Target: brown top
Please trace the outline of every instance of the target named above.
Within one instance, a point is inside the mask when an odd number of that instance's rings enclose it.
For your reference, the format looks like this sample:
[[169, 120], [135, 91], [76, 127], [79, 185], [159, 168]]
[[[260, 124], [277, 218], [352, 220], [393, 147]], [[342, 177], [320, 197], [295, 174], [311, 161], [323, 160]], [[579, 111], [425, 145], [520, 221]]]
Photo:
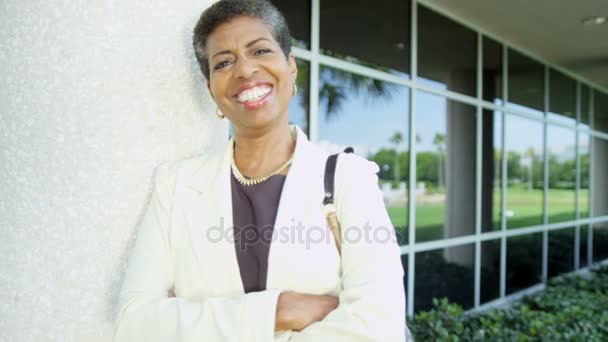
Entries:
[[268, 266], [268, 256], [279, 202], [286, 175], [280, 174], [272, 176], [263, 182], [255, 185], [246, 186], [239, 183], [231, 171], [231, 185], [235, 248], [242, 281], [245, 293], [266, 290], [266, 285]]

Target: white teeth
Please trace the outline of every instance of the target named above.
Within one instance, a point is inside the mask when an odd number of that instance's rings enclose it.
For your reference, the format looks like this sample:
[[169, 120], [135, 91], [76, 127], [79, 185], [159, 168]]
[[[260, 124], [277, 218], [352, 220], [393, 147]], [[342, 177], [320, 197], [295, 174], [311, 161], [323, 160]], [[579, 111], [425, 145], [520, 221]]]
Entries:
[[268, 86], [264, 85], [262, 86], [258, 86], [245, 90], [239, 94], [238, 93], [237, 100], [240, 102], [246, 102], [256, 100], [263, 97], [268, 94], [271, 90], [272, 88]]

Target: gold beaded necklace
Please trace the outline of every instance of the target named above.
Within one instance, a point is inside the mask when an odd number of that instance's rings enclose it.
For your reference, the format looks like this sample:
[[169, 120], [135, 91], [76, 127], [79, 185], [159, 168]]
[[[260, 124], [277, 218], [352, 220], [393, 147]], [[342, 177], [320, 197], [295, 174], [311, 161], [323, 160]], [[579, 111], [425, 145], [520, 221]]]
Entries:
[[[233, 141], [232, 150], [232, 159], [231, 168], [234, 175], [237, 181], [241, 184], [247, 186], [258, 184], [263, 182], [272, 176], [278, 174], [282, 172], [292, 163], [294, 157], [293, 153], [290, 158], [274, 171], [270, 172], [263, 176], [254, 178], [245, 178], [237, 168], [234, 155], [234, 143]], [[294, 137], [294, 141], [296, 138], [296, 133], [294, 129], [291, 129], [292, 137]]]

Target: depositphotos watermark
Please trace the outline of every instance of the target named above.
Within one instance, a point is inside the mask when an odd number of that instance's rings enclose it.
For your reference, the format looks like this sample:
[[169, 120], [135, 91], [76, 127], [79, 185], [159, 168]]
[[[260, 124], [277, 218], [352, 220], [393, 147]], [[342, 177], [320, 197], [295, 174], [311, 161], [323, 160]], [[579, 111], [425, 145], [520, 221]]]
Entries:
[[[249, 225], [241, 227], [237, 226], [225, 227], [223, 217], [221, 217], [219, 226], [213, 226], [206, 230], [206, 239], [212, 243], [216, 243], [224, 240], [231, 243], [235, 243], [241, 250], [248, 248], [246, 247], [262, 244], [270, 244], [277, 240], [281, 243], [296, 244], [305, 244], [308, 250], [311, 245], [320, 244], [333, 244], [333, 234], [331, 230], [327, 225], [319, 226], [306, 226], [300, 221], [290, 226], [281, 226], [275, 227], [268, 225], [261, 226]], [[360, 243], [369, 244], [384, 244], [393, 243], [402, 244], [401, 235], [391, 226], [373, 226], [368, 222], [360, 226], [342, 226], [342, 243], [351, 244], [356, 244]]]

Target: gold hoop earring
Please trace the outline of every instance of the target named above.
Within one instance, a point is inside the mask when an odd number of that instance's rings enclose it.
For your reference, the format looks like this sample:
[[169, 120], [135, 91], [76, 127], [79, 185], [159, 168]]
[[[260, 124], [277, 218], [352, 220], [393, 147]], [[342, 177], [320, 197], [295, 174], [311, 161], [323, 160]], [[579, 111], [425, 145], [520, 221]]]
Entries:
[[216, 110], [216, 114], [215, 112], [216, 115], [220, 120], [225, 118], [225, 115], [220, 111], [219, 106]]
[[294, 81], [293, 88], [293, 96], [296, 96], [298, 91], [298, 89], [296, 84]]

